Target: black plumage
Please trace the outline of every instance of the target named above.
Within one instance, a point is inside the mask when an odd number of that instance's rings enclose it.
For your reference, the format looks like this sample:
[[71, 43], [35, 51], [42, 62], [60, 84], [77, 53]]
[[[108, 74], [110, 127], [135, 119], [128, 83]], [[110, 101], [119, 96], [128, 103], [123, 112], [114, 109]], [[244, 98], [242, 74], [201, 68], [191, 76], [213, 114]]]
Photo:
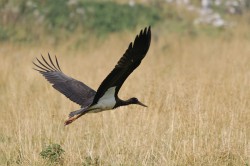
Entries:
[[[51, 64], [48, 63], [42, 55], [41, 58], [42, 58], [44, 63], [42, 63], [38, 58], [37, 61], [41, 66], [40, 66], [33, 62], [34, 65], [40, 69], [37, 69], [33, 68], [38, 71], [51, 83], [54, 88], [63, 94], [72, 101], [78, 104], [82, 107], [86, 107], [90, 105], [91, 104], [96, 93], [95, 91], [83, 83], [64, 74], [61, 70], [56, 57], [55, 56], [56, 64], [55, 66], [54, 64], [49, 54], [48, 53], [48, 57], [49, 59]], [[45, 63], [46, 64], [48, 65], [46, 67]]]
[[95, 96], [94, 100], [92, 104], [93, 104], [97, 103], [98, 99], [104, 94], [107, 89], [111, 87], [116, 86], [116, 91], [115, 95], [117, 96], [120, 89], [122, 85], [127, 78], [133, 71], [133, 70], [137, 68], [141, 62], [141, 61], [145, 56], [149, 48], [151, 39], [151, 35], [150, 26], [149, 29], [145, 28], [143, 32], [141, 29], [139, 36], [137, 35], [134, 41], [134, 43], [130, 43], [128, 48], [124, 54], [120, 59], [115, 67], [111, 72], [104, 80], [99, 87]]
[[[41, 57], [43, 61], [37, 59], [37, 63], [32, 63], [38, 68], [33, 68], [40, 72], [53, 86], [57, 90], [63, 94], [71, 100], [81, 106], [81, 110], [74, 111], [69, 114], [69, 119], [65, 123], [66, 125], [69, 124], [81, 116], [89, 112], [99, 112], [108, 109], [113, 109], [122, 106], [132, 104], [138, 104], [144, 106], [146, 106], [137, 100], [137, 98], [132, 98], [124, 101], [118, 98], [118, 93], [122, 85], [127, 78], [140, 64], [142, 60], [145, 56], [150, 46], [151, 38], [151, 32], [150, 27], [141, 30], [139, 35], [137, 35], [133, 43], [131, 42], [128, 47], [124, 54], [120, 59], [113, 70], [111, 72], [104, 80], [98, 88], [97, 92], [89, 87], [83, 83], [77, 80], [66, 75], [61, 71], [57, 58], [55, 57], [55, 64], [48, 53], [49, 63], [42, 55]], [[107, 91], [111, 88], [115, 86], [115, 92], [113, 97], [115, 98], [115, 104], [112, 108], [108, 108], [102, 107], [98, 105], [100, 101]], [[73, 116], [78, 115], [75, 117]]]

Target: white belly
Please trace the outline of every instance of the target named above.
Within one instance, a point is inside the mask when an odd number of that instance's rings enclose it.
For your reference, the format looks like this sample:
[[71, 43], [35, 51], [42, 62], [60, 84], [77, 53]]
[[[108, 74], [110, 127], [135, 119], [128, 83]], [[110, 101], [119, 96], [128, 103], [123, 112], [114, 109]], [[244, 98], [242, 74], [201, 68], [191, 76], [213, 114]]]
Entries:
[[89, 110], [94, 110], [89, 112], [98, 112], [106, 110], [110, 110], [111, 109], [115, 106], [116, 102], [114, 95], [115, 93], [115, 88], [117, 87], [113, 87], [109, 88], [105, 94], [99, 99], [98, 103], [90, 107]]

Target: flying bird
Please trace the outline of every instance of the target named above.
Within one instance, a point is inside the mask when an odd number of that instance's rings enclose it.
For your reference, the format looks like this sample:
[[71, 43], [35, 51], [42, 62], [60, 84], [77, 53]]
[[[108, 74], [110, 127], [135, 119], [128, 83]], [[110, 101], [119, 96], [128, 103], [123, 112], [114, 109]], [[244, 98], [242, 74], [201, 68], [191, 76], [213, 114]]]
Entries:
[[140, 31], [140, 34], [136, 36], [134, 42], [131, 42], [125, 52], [109, 75], [105, 78], [97, 90], [97, 92], [85, 84], [79, 81], [64, 74], [61, 70], [56, 55], [54, 62], [51, 57], [49, 53], [47, 61], [41, 54], [41, 59], [36, 58], [37, 62], [32, 62], [36, 66], [34, 69], [41, 73], [52, 85], [54, 88], [63, 94], [72, 101], [80, 105], [82, 107], [78, 110], [74, 111], [69, 114], [69, 118], [65, 122], [65, 126], [71, 123], [83, 115], [87, 113], [95, 113], [107, 110], [115, 109], [115, 108], [132, 104], [137, 104], [142, 106], [147, 107], [147, 106], [134, 97], [127, 100], [122, 100], [118, 97], [118, 93], [122, 85], [127, 78], [140, 64], [142, 60], [145, 56], [150, 46], [151, 38], [151, 32], [150, 27]]

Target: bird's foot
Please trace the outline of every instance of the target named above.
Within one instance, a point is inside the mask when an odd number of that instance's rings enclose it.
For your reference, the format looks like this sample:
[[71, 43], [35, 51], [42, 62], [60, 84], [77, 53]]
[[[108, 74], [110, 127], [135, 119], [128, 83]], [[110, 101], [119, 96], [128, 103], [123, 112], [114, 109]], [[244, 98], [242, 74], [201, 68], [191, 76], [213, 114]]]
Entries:
[[70, 124], [78, 118], [76, 115], [75, 117], [71, 117], [67, 120], [66, 120], [64, 124], [65, 126]]
[[65, 126], [70, 124], [77, 119], [83, 115], [87, 113], [88, 112], [82, 112], [82, 113], [75, 116], [69, 117], [68, 120], [66, 120], [64, 124], [65, 124]]

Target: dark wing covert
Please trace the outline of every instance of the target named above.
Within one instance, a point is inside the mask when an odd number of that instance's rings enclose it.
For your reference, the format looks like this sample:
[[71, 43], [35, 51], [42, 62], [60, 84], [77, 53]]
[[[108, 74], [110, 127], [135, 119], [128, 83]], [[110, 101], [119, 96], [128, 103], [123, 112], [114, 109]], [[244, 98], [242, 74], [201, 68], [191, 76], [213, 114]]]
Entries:
[[96, 93], [95, 91], [83, 83], [64, 74], [61, 70], [57, 60], [56, 55], [55, 57], [56, 65], [53, 61], [48, 53], [49, 62], [45, 60], [45, 59], [42, 55], [41, 57], [43, 61], [43, 62], [40, 60], [36, 58], [38, 63], [38, 64], [34, 63], [33, 61], [33, 64], [39, 69], [33, 68], [42, 74], [52, 85], [54, 88], [63, 94], [72, 101], [82, 106], [82, 107], [86, 107], [90, 105], [91, 104]]
[[104, 80], [99, 87], [93, 101], [92, 105], [96, 104], [98, 101], [104, 94], [109, 88], [116, 86], [116, 93], [115, 95], [117, 96], [120, 89], [122, 85], [129, 75], [140, 65], [141, 61], [145, 56], [150, 46], [151, 38], [151, 32], [150, 27], [149, 27], [142, 30], [141, 30], [139, 35], [137, 35], [133, 43], [131, 42], [129, 46], [124, 54], [120, 59], [115, 67], [111, 72]]

